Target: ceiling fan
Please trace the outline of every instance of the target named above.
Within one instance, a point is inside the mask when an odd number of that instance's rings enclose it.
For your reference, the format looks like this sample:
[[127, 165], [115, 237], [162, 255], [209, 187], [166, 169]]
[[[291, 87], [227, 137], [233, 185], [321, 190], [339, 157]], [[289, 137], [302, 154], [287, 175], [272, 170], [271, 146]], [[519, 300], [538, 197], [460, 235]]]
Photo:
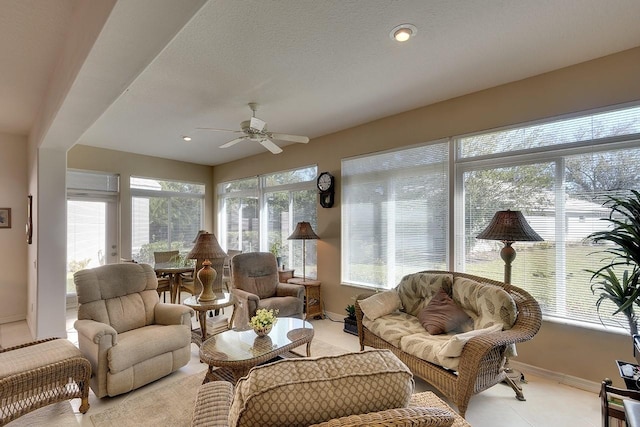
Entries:
[[240, 126], [241, 130], [235, 130], [211, 128], [196, 128], [203, 130], [220, 131], [238, 133], [245, 134], [228, 142], [220, 146], [220, 148], [227, 148], [245, 140], [257, 142], [274, 154], [280, 154], [283, 150], [272, 141], [274, 140], [287, 141], [299, 143], [309, 143], [309, 138], [305, 136], [294, 135], [271, 132], [267, 131], [267, 126], [266, 122], [256, 117], [258, 103], [248, 103], [249, 107], [253, 112], [252, 117], [248, 120], [241, 122]]

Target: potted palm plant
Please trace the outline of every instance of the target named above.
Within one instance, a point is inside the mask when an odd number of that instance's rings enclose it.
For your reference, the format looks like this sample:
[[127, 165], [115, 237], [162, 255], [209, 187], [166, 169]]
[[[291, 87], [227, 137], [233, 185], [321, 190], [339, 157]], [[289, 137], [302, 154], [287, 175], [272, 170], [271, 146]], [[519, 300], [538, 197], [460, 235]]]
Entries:
[[638, 191], [632, 190], [630, 195], [626, 197], [618, 197], [608, 196], [603, 205], [611, 209], [608, 218], [603, 219], [612, 225], [609, 229], [592, 233], [589, 237], [594, 243], [610, 243], [614, 244], [599, 252], [606, 255], [605, 262], [607, 263], [597, 270], [587, 270], [592, 273], [591, 282], [591, 289], [594, 294], [598, 293], [596, 307], [599, 314], [602, 303], [610, 300], [618, 308], [611, 314], [616, 315], [622, 313], [626, 318], [631, 336], [638, 333], [638, 317], [635, 311], [640, 304], [640, 209], [640, 195]]
[[353, 335], [358, 335], [356, 315], [355, 309], [355, 305], [351, 304], [346, 307], [345, 311], [347, 312], [348, 316], [344, 318], [344, 331]]

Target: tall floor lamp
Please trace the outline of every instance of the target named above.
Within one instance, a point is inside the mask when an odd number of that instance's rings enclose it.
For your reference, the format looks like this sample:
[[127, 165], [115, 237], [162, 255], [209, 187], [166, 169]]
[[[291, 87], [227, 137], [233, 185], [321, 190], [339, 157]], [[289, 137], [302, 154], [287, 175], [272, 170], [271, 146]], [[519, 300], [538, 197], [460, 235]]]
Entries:
[[[512, 245], [515, 241], [544, 241], [530, 226], [527, 222], [523, 214], [519, 211], [504, 210], [496, 212], [491, 222], [476, 238], [481, 239], [502, 241], [504, 245], [500, 252], [500, 255], [504, 262], [504, 283], [511, 284], [511, 265], [516, 256], [516, 252]], [[521, 391], [521, 387], [515, 381], [524, 379], [523, 374], [510, 368], [509, 363], [509, 357], [506, 357], [504, 370], [507, 375], [506, 379], [513, 388]], [[519, 400], [525, 400], [521, 393], [517, 396]]]
[[305, 270], [306, 262], [305, 258], [306, 252], [306, 240], [314, 239], [320, 239], [313, 230], [309, 222], [298, 222], [297, 226], [291, 235], [286, 239], [291, 240], [303, 240], [303, 272], [302, 277], [304, 282], [306, 279]]

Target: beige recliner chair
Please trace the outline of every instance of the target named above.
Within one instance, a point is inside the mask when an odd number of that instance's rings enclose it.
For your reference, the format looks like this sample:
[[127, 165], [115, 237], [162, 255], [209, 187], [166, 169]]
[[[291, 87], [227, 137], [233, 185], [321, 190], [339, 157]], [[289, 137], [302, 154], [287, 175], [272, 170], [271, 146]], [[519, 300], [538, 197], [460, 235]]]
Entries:
[[194, 310], [182, 305], [160, 303], [157, 291], [157, 280], [153, 268], [146, 264], [112, 264], [90, 269], [82, 270], [74, 274], [79, 305], [78, 318], [74, 325], [78, 333], [79, 347], [84, 356], [88, 358], [92, 366], [91, 388], [98, 397], [113, 396], [133, 390], [175, 371], [189, 362], [191, 355], [191, 318]]
[[241, 318], [245, 315], [247, 320], [254, 316], [257, 309], [278, 309], [278, 317], [303, 317], [304, 286], [285, 283], [279, 283], [279, 279], [276, 258], [271, 252], [251, 252], [238, 254], [231, 259], [233, 288], [231, 291], [238, 301], [241, 308], [244, 312]]

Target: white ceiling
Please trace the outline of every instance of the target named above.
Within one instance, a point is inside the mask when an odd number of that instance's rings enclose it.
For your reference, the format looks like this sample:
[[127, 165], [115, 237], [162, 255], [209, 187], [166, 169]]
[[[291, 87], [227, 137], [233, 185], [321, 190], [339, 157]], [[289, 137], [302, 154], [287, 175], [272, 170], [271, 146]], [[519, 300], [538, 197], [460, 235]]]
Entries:
[[[163, 13], [169, 21], [181, 3], [134, 0], [119, 0], [96, 42], [92, 60], [78, 72], [81, 77], [93, 77], [94, 86], [104, 80], [104, 74], [118, 74], [128, 55], [142, 64], [124, 86], [113, 88], [109, 102], [99, 99], [100, 112], [76, 142], [82, 144], [209, 165], [216, 165], [266, 151], [256, 143], [244, 142], [228, 149], [217, 148], [236, 134], [197, 130], [198, 126], [235, 129], [251, 115], [246, 103], [259, 102], [258, 116], [267, 122], [271, 131], [304, 135], [314, 138], [408, 110], [614, 53], [640, 45], [640, 1], [634, 0], [292, 0], [191, 0], [177, 29], [169, 36], [146, 30], [152, 7], [155, 24]], [[77, 4], [90, 0], [1, 0], [0, 5], [0, 132], [26, 134], [32, 131]], [[417, 26], [418, 35], [403, 45], [389, 39], [389, 31], [402, 22]], [[140, 43], [157, 46], [142, 53]], [[190, 135], [194, 140], [186, 144], [181, 135]], [[63, 102], [74, 103], [73, 93]], [[117, 58], [102, 52], [118, 52]]]

